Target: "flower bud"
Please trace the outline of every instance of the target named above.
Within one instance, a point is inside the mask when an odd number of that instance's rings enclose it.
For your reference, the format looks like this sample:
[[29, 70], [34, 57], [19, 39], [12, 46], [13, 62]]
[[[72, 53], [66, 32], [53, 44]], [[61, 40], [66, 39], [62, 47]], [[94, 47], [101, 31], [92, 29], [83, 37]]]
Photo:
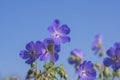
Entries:
[[119, 79], [120, 77], [120, 70], [117, 70], [116, 73], [116, 75]]
[[103, 51], [102, 53], [101, 51], [99, 54], [99, 57], [103, 57], [104, 55]]
[[100, 80], [103, 80], [103, 73], [100, 73], [99, 76]]
[[103, 73], [106, 78], [108, 78], [110, 75], [110, 73], [107, 67], [104, 67], [104, 69]]

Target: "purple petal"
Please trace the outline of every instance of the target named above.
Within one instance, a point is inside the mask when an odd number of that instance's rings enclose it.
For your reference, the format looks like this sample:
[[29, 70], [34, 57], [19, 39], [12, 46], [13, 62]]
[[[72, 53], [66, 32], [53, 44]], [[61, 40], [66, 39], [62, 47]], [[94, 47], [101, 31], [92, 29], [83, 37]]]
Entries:
[[42, 45], [42, 42], [38, 41], [36, 41], [35, 48], [36, 52], [39, 53], [41, 49]]
[[35, 46], [34, 42], [32, 41], [26, 45], [26, 49], [29, 51], [33, 51]]
[[70, 37], [65, 36], [61, 36], [60, 38], [62, 43], [70, 42]]
[[71, 54], [82, 59], [83, 59], [83, 54], [82, 50], [77, 49], [73, 49], [75, 50], [71, 51]]
[[59, 59], [59, 55], [56, 53], [55, 52], [53, 57], [52, 54], [51, 54], [49, 58], [50, 60], [51, 62], [54, 56], [54, 60], [55, 62]]
[[42, 54], [40, 55], [40, 59], [41, 61], [45, 61], [50, 57], [50, 53], [48, 52], [46, 52], [46, 47], [44, 45], [42, 48]]
[[120, 48], [120, 43], [116, 43], [114, 44], [115, 48]]
[[97, 42], [102, 41], [102, 35], [99, 34], [95, 36], [96, 41], [99, 41]]
[[113, 65], [112, 66], [113, 70], [117, 70], [120, 69], [120, 62], [116, 63]]
[[115, 54], [115, 49], [111, 47], [107, 52], [107, 55], [111, 57], [113, 57]]
[[27, 53], [28, 52], [24, 50], [20, 52], [20, 57], [24, 59], [26, 59], [30, 57], [31, 56]]
[[84, 69], [88, 71], [91, 71], [92, 73], [91, 69], [92, 71], [93, 65], [91, 61], [87, 61], [89, 62], [84, 62]]
[[107, 57], [108, 58], [105, 58], [103, 62], [105, 66], [109, 67], [109, 65], [110, 67], [113, 63], [112, 59]]
[[59, 58], [59, 56], [56, 52], [54, 55], [54, 56], [56, 62]]
[[25, 63], [30, 64], [34, 62], [36, 60], [33, 58], [28, 59]]
[[60, 52], [60, 45], [54, 45], [54, 49], [56, 52]]
[[55, 28], [51, 26], [47, 28], [49, 29], [48, 30], [52, 36], [55, 32]]
[[93, 52], [95, 50], [99, 50], [99, 47], [97, 42], [94, 42], [92, 48]]
[[52, 45], [54, 44], [54, 40], [51, 38], [48, 38], [44, 39], [44, 42], [45, 46]]
[[60, 33], [63, 34], [69, 34], [70, 32], [70, 28], [65, 24], [63, 25], [59, 28]]
[[52, 26], [57, 27], [61, 24], [60, 23], [58, 19], [55, 19], [53, 22]]
[[115, 52], [115, 56], [116, 54], [119, 58], [120, 56], [120, 48], [116, 48]]
[[54, 37], [54, 43], [58, 45], [60, 45], [61, 39], [59, 38]]

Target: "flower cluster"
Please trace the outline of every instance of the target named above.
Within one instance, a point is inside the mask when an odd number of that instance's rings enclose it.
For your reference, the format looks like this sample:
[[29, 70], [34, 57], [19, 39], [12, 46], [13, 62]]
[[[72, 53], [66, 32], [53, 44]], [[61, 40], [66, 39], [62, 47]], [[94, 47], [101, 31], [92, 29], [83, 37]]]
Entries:
[[[30, 78], [34, 78], [36, 80], [41, 80], [49, 78], [50, 80], [54, 80], [53, 79], [58, 77], [56, 77], [56, 73], [57, 73], [62, 77], [65, 79], [67, 79], [66, 73], [65, 73], [64, 69], [60, 66], [55, 67], [53, 66], [54, 64], [59, 58], [60, 47], [61, 43], [65, 43], [70, 42], [70, 38], [71, 37], [67, 36], [70, 32], [70, 28], [65, 24], [64, 24], [60, 26], [60, 24], [59, 20], [55, 19], [50, 27], [48, 27], [48, 30], [52, 36], [51, 38], [47, 38], [42, 42], [43, 41], [39, 41], [33, 42], [34, 41], [29, 42], [26, 46], [26, 50], [21, 50], [20, 53], [20, 57], [26, 60], [25, 63], [29, 64], [31, 65], [31, 69], [28, 72], [26, 79], [29, 80]], [[44, 70], [42, 73], [41, 70], [38, 70], [38, 60], [41, 61], [45, 61]], [[46, 63], [48, 60], [48, 64]], [[62, 75], [61, 73], [62, 70]]]
[[52, 38], [46, 38], [43, 42], [39, 41], [36, 41], [36, 43], [32, 41], [27, 44], [26, 46], [26, 50], [22, 50], [20, 53], [20, 55], [23, 59], [27, 59], [26, 62], [26, 63], [30, 64], [34, 62], [35, 62], [35, 60], [39, 58], [41, 61], [46, 61], [48, 59], [51, 61], [57, 61], [59, 57], [58, 52], [60, 52], [60, 43], [65, 43], [70, 42], [70, 37], [66, 36], [70, 33], [70, 28], [65, 24], [64, 24], [61, 26], [59, 26], [60, 24], [59, 20], [55, 19], [57, 20], [54, 20], [53, 24], [49, 27], [48, 26], [48, 30], [52, 36]]
[[[32, 80], [30, 79], [39, 80], [59, 80], [59, 78], [63, 78], [66, 80], [68, 79], [68, 77], [62, 65], [58, 66], [54, 66], [55, 62], [59, 60], [59, 53], [61, 50], [61, 43], [66, 43], [70, 42], [71, 38], [68, 36], [70, 33], [70, 29], [66, 24], [60, 25], [59, 19], [58, 21], [57, 19], [53, 21], [53, 22], [48, 28], [48, 30], [51, 36], [50, 38], [47, 38], [42, 41], [38, 41], [34, 42], [32, 41], [27, 44], [26, 45], [26, 49], [22, 50], [21, 50], [19, 54], [21, 58], [26, 60], [25, 63], [30, 64], [30, 68], [31, 67], [28, 71], [26, 78], [26, 80]], [[102, 35], [99, 34], [95, 36], [95, 39], [92, 45], [92, 51], [95, 51], [95, 54], [99, 54], [99, 56], [104, 58], [103, 63], [104, 64], [94, 63], [91, 61], [89, 61], [85, 60], [84, 54], [82, 50], [80, 49], [75, 49], [71, 51], [71, 54], [69, 58], [68, 57], [68, 62], [72, 65], [74, 65], [76, 73], [78, 76], [78, 80], [97, 80], [98, 78], [101, 80], [113, 80], [117, 79], [115, 77], [119, 78], [120, 80], [120, 43], [116, 43], [115, 42], [114, 47], [109, 48], [106, 52], [103, 46], [102, 39]], [[45, 63], [43, 66], [44, 70], [39, 70], [38, 65], [38, 61], [44, 61]], [[112, 67], [112, 73], [109, 69], [109, 67]], [[106, 55], [102, 55], [106, 53], [108, 57], [103, 57]], [[56, 76], [60, 75], [59, 76], [59, 77]], [[97, 75], [98, 72], [98, 77]]]
[[78, 76], [79, 74], [78, 79], [81, 80], [95, 80], [96, 78], [96, 71], [94, 70], [94, 66], [92, 62], [90, 61], [85, 61], [87, 60], [84, 61], [83, 53], [82, 50], [78, 49], [73, 49], [75, 50], [71, 51], [71, 55], [69, 59], [69, 63], [71, 64], [75, 64], [75, 68], [77, 72]]

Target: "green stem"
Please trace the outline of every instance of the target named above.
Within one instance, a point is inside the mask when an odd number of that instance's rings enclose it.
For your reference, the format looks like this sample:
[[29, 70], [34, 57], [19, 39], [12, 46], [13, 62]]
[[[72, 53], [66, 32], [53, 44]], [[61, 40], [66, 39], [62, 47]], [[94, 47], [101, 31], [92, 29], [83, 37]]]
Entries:
[[39, 71], [38, 66], [38, 58], [36, 61], [36, 71], [38, 72]]
[[52, 50], [53, 48], [52, 53], [52, 62], [54, 65], [54, 45], [53, 43], [53, 47]]

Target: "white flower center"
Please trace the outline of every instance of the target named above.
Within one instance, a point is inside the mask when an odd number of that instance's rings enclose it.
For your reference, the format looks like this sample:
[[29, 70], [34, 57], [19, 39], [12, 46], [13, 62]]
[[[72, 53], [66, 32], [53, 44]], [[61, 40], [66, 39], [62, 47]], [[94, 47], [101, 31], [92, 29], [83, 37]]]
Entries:
[[54, 35], [56, 38], [60, 38], [61, 34], [60, 33], [56, 31]]
[[84, 69], [81, 73], [84, 77], [88, 75], [87, 74], [85, 70]]

